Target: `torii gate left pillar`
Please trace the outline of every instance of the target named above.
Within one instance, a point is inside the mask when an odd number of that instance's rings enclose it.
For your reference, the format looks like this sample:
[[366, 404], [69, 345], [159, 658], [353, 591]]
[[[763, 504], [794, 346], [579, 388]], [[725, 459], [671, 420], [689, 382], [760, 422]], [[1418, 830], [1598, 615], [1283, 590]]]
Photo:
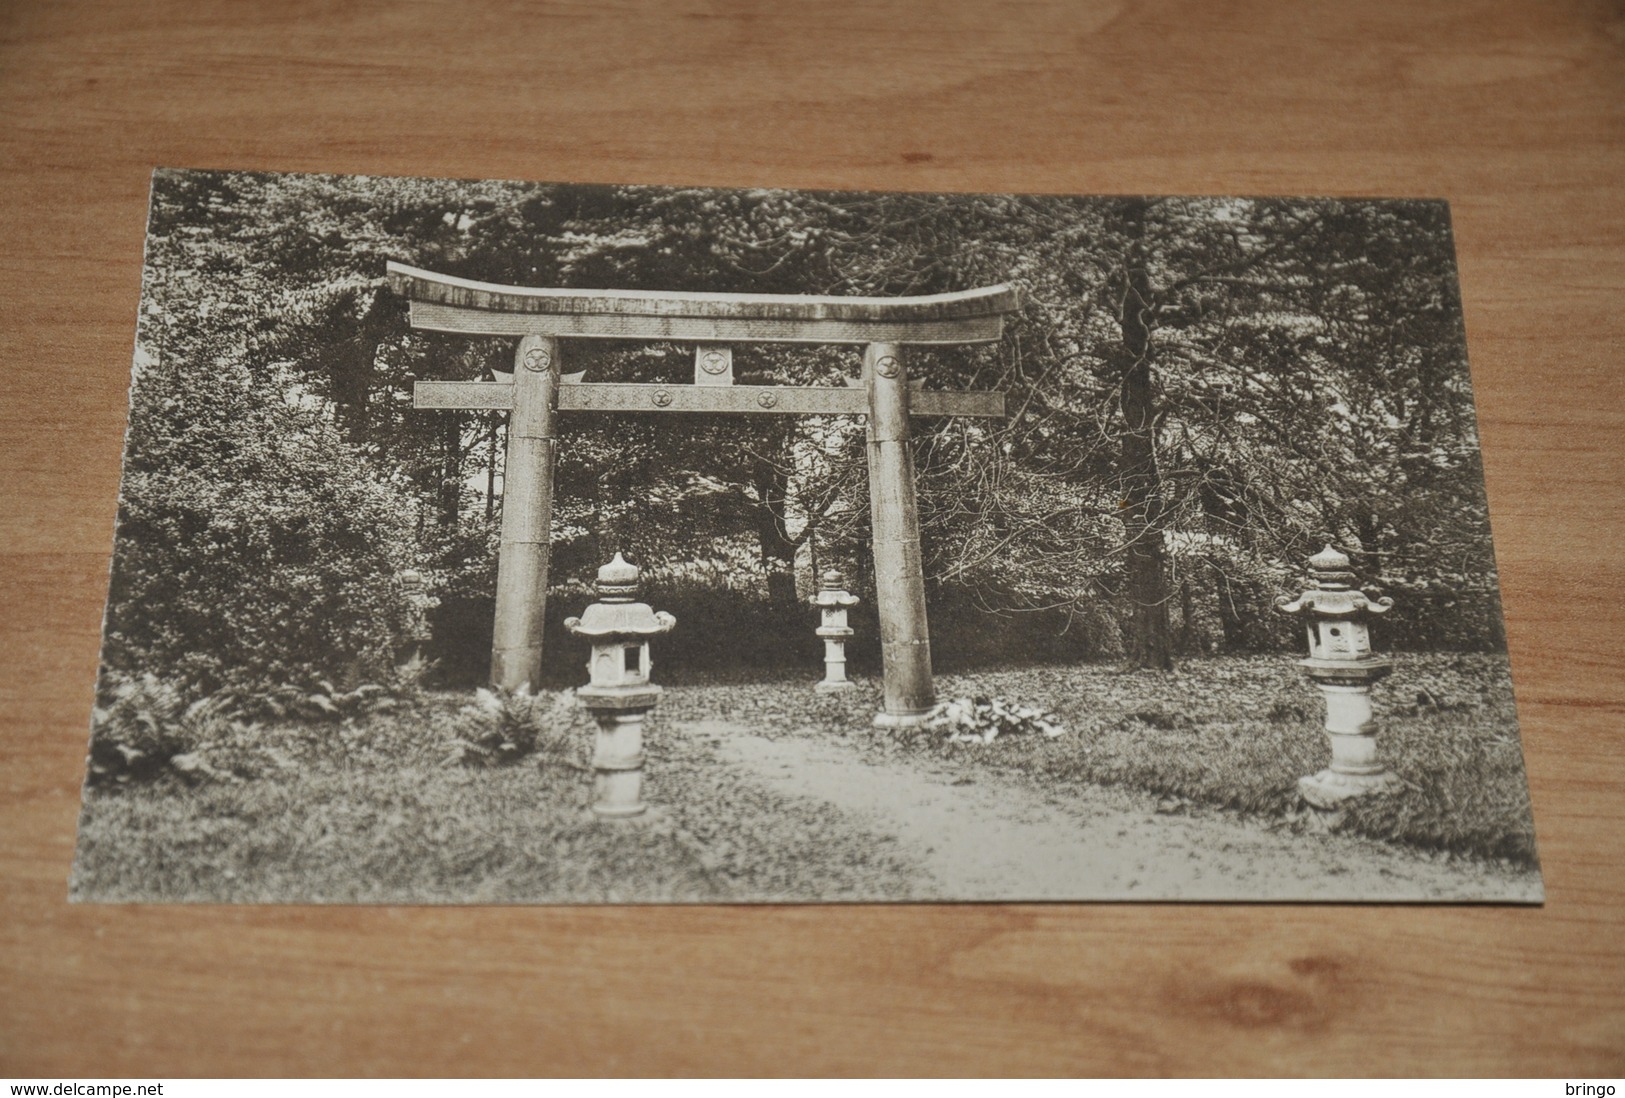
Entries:
[[[1003, 318], [1017, 308], [1016, 291], [1006, 286], [911, 298], [862, 298], [521, 288], [479, 283], [389, 263], [391, 285], [411, 301], [411, 322], [415, 328], [479, 335], [520, 335], [512, 382], [417, 382], [413, 402], [420, 408], [510, 410], [491, 681], [508, 689], [540, 683], [558, 411], [866, 415], [875, 572], [883, 659], [883, 705], [875, 724], [893, 728], [918, 723], [935, 703], [909, 424], [911, 415], [1003, 416], [1002, 393], [919, 390], [909, 383], [906, 345], [992, 342], [1002, 335]], [[560, 337], [696, 342], [695, 385], [588, 384], [560, 375]], [[864, 346], [864, 368], [860, 388], [732, 386], [731, 354], [715, 345], [734, 342], [844, 343]]]
[[542, 640], [548, 589], [553, 482], [556, 454], [556, 418], [560, 368], [558, 339], [527, 334], [516, 349], [505, 468], [490, 681], [510, 691], [540, 685]]

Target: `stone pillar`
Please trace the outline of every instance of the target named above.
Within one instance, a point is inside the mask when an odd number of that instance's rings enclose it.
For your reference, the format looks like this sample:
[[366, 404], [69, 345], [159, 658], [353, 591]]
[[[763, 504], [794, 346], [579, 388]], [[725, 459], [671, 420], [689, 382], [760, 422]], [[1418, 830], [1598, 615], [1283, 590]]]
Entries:
[[867, 448], [877, 602], [884, 678], [882, 711], [874, 718], [877, 727], [907, 727], [921, 723], [935, 704], [913, 464], [910, 445], [908, 380], [902, 345], [875, 343], [865, 347], [864, 375], [869, 401]]
[[560, 369], [559, 343], [555, 338], [532, 335], [522, 338], [515, 355], [513, 406], [509, 421], [504, 480], [491, 670], [492, 685], [509, 690], [539, 687], [548, 578], [555, 450], [555, 418]]
[[644, 758], [642, 734], [649, 706], [617, 710], [595, 707], [590, 711], [598, 727], [593, 758], [594, 778], [592, 811], [602, 818], [628, 818], [643, 814], [648, 809], [642, 798]]

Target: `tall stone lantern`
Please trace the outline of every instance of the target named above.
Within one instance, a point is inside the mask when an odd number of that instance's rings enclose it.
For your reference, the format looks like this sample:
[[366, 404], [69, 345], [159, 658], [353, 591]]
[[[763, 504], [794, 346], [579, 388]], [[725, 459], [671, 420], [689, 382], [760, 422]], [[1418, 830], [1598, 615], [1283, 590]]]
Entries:
[[1299, 779], [1298, 790], [1312, 806], [1328, 809], [1351, 797], [1390, 792], [1398, 788], [1401, 781], [1379, 760], [1371, 701], [1371, 686], [1392, 672], [1392, 660], [1372, 654], [1369, 621], [1392, 608], [1392, 598], [1372, 599], [1356, 586], [1348, 557], [1330, 545], [1309, 559], [1312, 586], [1294, 599], [1278, 598], [1276, 605], [1282, 612], [1304, 615], [1310, 656], [1298, 662], [1326, 699], [1325, 727], [1331, 743], [1332, 764], [1319, 773]]
[[623, 818], [641, 815], [647, 809], [641, 798], [643, 758], [642, 744], [645, 716], [655, 705], [662, 688], [649, 681], [651, 667], [649, 638], [670, 631], [677, 622], [669, 613], [653, 611], [648, 604], [636, 601], [641, 571], [618, 554], [598, 572], [595, 588], [599, 597], [580, 616], [566, 619], [564, 625], [573, 634], [590, 640], [589, 683], [575, 691], [598, 725], [594, 758], [594, 812], [602, 817]]
[[832, 693], [851, 689], [856, 686], [846, 676], [845, 643], [855, 632], [848, 624], [848, 609], [861, 601], [845, 589], [845, 580], [841, 572], [831, 569], [823, 573], [820, 591], [809, 601], [821, 611], [821, 624], [815, 631], [816, 635], [824, 640], [826, 672], [824, 679], [813, 688], [820, 693]]

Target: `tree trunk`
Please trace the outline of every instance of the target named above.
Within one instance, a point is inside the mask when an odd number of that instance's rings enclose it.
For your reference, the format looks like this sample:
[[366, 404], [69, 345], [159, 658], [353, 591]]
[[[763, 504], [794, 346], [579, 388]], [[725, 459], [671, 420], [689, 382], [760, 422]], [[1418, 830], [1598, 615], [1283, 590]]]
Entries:
[[1197, 631], [1195, 620], [1195, 605], [1190, 577], [1188, 573], [1181, 576], [1179, 587], [1181, 604], [1181, 622], [1178, 637], [1178, 646], [1181, 653], [1187, 655], [1200, 655], [1202, 651], [1201, 639]]
[[1132, 611], [1127, 648], [1130, 661], [1140, 668], [1171, 670], [1173, 666], [1165, 540], [1166, 518], [1156, 454], [1156, 432], [1160, 416], [1152, 367], [1152, 294], [1143, 250], [1145, 200], [1130, 200], [1125, 216], [1130, 244], [1120, 282], [1123, 374], [1119, 390], [1124, 430], [1120, 451], [1120, 467], [1124, 482], [1124, 514], [1128, 538], [1126, 576]]
[[455, 528], [459, 518], [463, 476], [463, 455], [462, 438], [463, 416], [461, 412], [451, 411], [443, 414], [443, 460], [438, 501], [441, 525]]
[[[1222, 635], [1222, 650], [1227, 653], [1249, 651], [1257, 646], [1257, 624], [1248, 624], [1256, 614], [1261, 592], [1257, 583], [1244, 577], [1235, 579], [1227, 569], [1234, 566], [1225, 554], [1215, 552], [1204, 561], [1213, 578], [1213, 588]], [[1256, 558], [1257, 529], [1253, 521], [1242, 480], [1220, 466], [1203, 467], [1203, 483], [1198, 496], [1210, 532], [1230, 533], [1241, 542], [1249, 558]]]
[[498, 430], [497, 418], [493, 416], [489, 420], [487, 443], [487, 475], [485, 509], [485, 517], [488, 523], [492, 520], [495, 508], [495, 482], [497, 458]]
[[624, 537], [622, 505], [625, 497], [617, 470], [604, 470], [594, 480], [595, 502], [592, 533], [594, 550], [592, 566], [593, 570], [611, 560], [614, 554], [628, 550]]
[[383, 292], [375, 292], [353, 335], [330, 353], [329, 375], [332, 394], [347, 441], [362, 446], [369, 440], [369, 414], [370, 396], [375, 378], [378, 349], [388, 329], [389, 318], [386, 314]]
[[792, 607], [797, 603], [794, 570], [796, 544], [786, 529], [785, 510], [788, 491], [788, 478], [784, 469], [767, 460], [757, 460], [755, 471], [755, 486], [757, 494], [756, 522], [762, 566], [766, 579], [767, 593], [770, 604], [777, 607]]
[[1247, 620], [1242, 608], [1255, 606], [1254, 592], [1251, 585], [1238, 583], [1227, 574], [1222, 566], [1216, 563], [1210, 563], [1214, 575], [1219, 618], [1223, 636], [1223, 649], [1227, 654], [1249, 651], [1253, 648]]

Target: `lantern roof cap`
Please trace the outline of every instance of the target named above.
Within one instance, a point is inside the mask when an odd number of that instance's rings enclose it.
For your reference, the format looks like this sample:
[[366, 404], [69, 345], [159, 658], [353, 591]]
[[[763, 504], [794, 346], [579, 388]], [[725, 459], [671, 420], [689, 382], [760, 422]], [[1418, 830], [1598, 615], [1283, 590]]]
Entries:
[[1379, 615], [1391, 608], [1393, 600], [1389, 597], [1372, 598], [1355, 585], [1356, 577], [1350, 566], [1350, 557], [1328, 543], [1323, 550], [1309, 558], [1311, 587], [1295, 598], [1280, 597], [1276, 601], [1277, 609], [1287, 613], [1306, 611], [1320, 617], [1357, 617]]
[[845, 576], [839, 571], [832, 568], [823, 572], [820, 589], [810, 598], [812, 605], [828, 610], [847, 608], [855, 605], [861, 600], [845, 589]]
[[1324, 591], [1336, 591], [1347, 590], [1353, 587], [1356, 579], [1348, 556], [1329, 542], [1323, 549], [1308, 560], [1312, 581], [1316, 587]]
[[589, 605], [579, 617], [566, 618], [563, 624], [570, 633], [589, 639], [612, 642], [638, 640], [669, 632], [677, 623], [670, 613], [654, 611], [647, 603], [624, 601], [616, 602], [598, 601]]
[[1322, 550], [1309, 558], [1308, 563], [1312, 570], [1324, 572], [1331, 571], [1347, 571], [1350, 567], [1350, 558], [1328, 542]]
[[668, 632], [675, 626], [675, 618], [668, 613], [655, 611], [646, 603], [636, 601], [641, 570], [617, 552], [611, 562], [599, 568], [595, 588], [600, 598], [588, 606], [579, 617], [566, 618], [564, 625], [573, 634], [595, 640], [633, 640]]
[[612, 560], [598, 570], [595, 585], [595, 589], [601, 599], [610, 602], [628, 602], [636, 597], [640, 584], [641, 570], [636, 564], [626, 561], [621, 553], [617, 552]]
[[616, 552], [612, 560], [598, 569], [597, 580], [601, 585], [606, 583], [620, 585], [638, 583], [642, 570], [635, 564], [626, 560], [621, 552]]

